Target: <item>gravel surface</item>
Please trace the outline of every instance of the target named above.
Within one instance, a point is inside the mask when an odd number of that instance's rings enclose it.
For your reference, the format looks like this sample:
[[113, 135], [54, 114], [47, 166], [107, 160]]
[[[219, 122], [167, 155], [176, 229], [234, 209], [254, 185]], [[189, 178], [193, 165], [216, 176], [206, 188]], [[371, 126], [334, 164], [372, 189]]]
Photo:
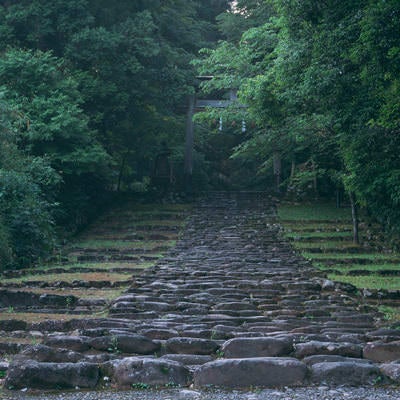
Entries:
[[274, 389], [262, 390], [256, 390], [248, 392], [242, 391], [218, 391], [214, 390], [206, 391], [201, 391], [185, 389], [176, 389], [156, 391], [154, 390], [114, 391], [90, 392], [83, 392], [79, 391], [54, 394], [46, 393], [26, 393], [22, 392], [0, 393], [1, 400], [95, 400], [400, 400], [400, 388], [391, 387], [389, 388], [356, 388], [342, 387], [338, 388], [320, 387], [313, 388], [297, 388], [293, 389], [289, 388], [281, 390]]

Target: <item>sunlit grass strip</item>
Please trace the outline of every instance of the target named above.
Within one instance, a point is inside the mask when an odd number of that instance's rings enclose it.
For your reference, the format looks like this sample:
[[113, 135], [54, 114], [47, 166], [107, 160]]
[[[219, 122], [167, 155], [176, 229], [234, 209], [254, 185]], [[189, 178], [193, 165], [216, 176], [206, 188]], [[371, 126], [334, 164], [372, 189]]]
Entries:
[[346, 231], [321, 232], [303, 232], [299, 233], [295, 231], [291, 231], [293, 232], [287, 232], [283, 235], [290, 239], [324, 239], [328, 240], [340, 238], [352, 240], [352, 236], [350, 232]]
[[[125, 290], [124, 288], [116, 289], [105, 289], [75, 288], [77, 289], [69, 288], [30, 288], [27, 290], [31, 293], [40, 294], [50, 294], [67, 296], [71, 295], [76, 296], [80, 298], [87, 299], [99, 299], [112, 300], [120, 296]], [[24, 289], [18, 289], [18, 291], [22, 291]]]
[[327, 241], [325, 242], [297, 242], [293, 243], [293, 247], [300, 249], [318, 249], [318, 248], [322, 250], [325, 249], [333, 249], [344, 250], [348, 248], [355, 249], [353, 248], [362, 249], [362, 246], [355, 245], [351, 242], [335, 241]]
[[400, 261], [400, 255], [396, 254], [388, 254], [366, 253], [360, 253], [356, 254], [350, 253], [340, 253], [336, 254], [332, 253], [326, 254], [321, 253], [315, 254], [317, 253], [311, 253], [305, 252], [301, 254], [306, 258], [313, 260], [325, 260], [323, 259], [330, 260], [339, 260], [337, 261], [344, 260], [369, 260], [384, 263], [385, 260], [390, 261]]
[[353, 264], [346, 265], [340, 264], [336, 264], [327, 266], [327, 265], [316, 263], [315, 266], [322, 270], [336, 270], [345, 273], [355, 270], [360, 270], [373, 272], [386, 271], [400, 271], [400, 263], [398, 264], [392, 263], [394, 264], [365, 264], [367, 265]]
[[400, 290], [400, 277], [383, 277], [375, 275], [361, 276], [346, 276], [334, 274], [328, 274], [328, 278], [335, 281], [352, 284], [358, 288], [362, 289], [364, 288], [369, 289]]
[[334, 223], [319, 223], [311, 222], [299, 221], [295, 223], [292, 222], [288, 223], [281, 221], [284, 226], [285, 231], [289, 232], [310, 233], [315, 233], [319, 232], [329, 234], [333, 232], [343, 232], [348, 233], [352, 231], [352, 224]]
[[39, 275], [25, 276], [18, 278], [13, 278], [9, 279], [3, 278], [2, 281], [4, 283], [11, 283], [34, 282], [56, 282], [61, 281], [65, 282], [82, 281], [99, 281], [118, 282], [122, 282], [129, 281], [132, 275], [131, 273], [120, 273], [98, 272], [89, 272], [87, 273], [67, 273], [53, 274]]
[[[0, 313], [0, 320], [20, 320], [24, 321], [28, 323], [36, 322], [40, 322], [48, 320], [56, 320], [67, 321], [75, 319], [87, 319], [89, 315], [85, 314], [70, 314], [48, 313], [32, 313], [22, 312], [20, 313], [16, 312], [6, 313]], [[91, 314], [90, 317], [100, 317], [105, 315], [104, 311], [99, 312]]]
[[73, 248], [96, 249], [138, 249], [151, 250], [160, 246], [165, 247], [165, 246], [172, 247], [176, 245], [176, 241], [172, 240], [158, 241], [144, 241], [122, 240], [108, 240], [94, 239], [90, 240], [80, 241], [73, 244], [72, 245]]
[[322, 220], [343, 221], [351, 221], [351, 210], [348, 208], [338, 208], [332, 203], [313, 203], [311, 204], [287, 205], [280, 205], [278, 209], [278, 217], [284, 222], [285, 220], [294, 221], [292, 220], [305, 221], [309, 220], [314, 221]]

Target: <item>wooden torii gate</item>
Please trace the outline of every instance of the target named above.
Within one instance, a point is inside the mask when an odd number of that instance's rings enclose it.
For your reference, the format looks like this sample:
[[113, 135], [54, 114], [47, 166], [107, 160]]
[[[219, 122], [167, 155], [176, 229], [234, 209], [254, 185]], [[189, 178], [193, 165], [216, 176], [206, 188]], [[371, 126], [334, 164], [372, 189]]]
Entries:
[[[191, 193], [193, 189], [192, 187], [193, 169], [193, 158], [194, 136], [194, 125], [193, 118], [195, 113], [203, 111], [207, 108], [219, 108], [223, 109], [235, 104], [239, 108], [245, 108], [248, 106], [238, 103], [237, 90], [233, 89], [229, 89], [229, 100], [219, 100], [197, 99], [196, 93], [189, 96], [188, 105], [186, 129], [185, 146], [184, 166], [185, 188], [186, 192]], [[200, 76], [196, 79], [203, 80], [209, 80], [213, 78], [212, 76]]]

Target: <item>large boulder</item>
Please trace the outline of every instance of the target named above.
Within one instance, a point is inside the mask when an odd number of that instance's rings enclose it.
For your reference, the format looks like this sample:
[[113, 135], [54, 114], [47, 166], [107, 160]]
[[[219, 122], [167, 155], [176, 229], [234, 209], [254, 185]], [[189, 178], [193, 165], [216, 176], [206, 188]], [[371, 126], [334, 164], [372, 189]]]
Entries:
[[56, 363], [38, 362], [34, 360], [21, 359], [17, 359], [11, 363], [5, 380], [4, 386], [9, 389], [33, 388], [42, 389], [75, 388], [75, 387], [84, 388], [95, 388], [99, 379], [99, 367], [95, 364], [82, 362], [74, 363]]
[[362, 346], [358, 344], [353, 343], [339, 342], [329, 342], [311, 341], [309, 342], [296, 344], [295, 355], [299, 359], [314, 355], [338, 355], [347, 357], [362, 358]]
[[320, 384], [347, 385], [355, 386], [373, 384], [381, 379], [381, 374], [379, 368], [375, 365], [363, 362], [351, 361], [353, 362], [347, 361], [343, 362], [327, 362], [317, 363], [311, 366], [311, 379], [313, 383]]
[[110, 376], [113, 383], [120, 387], [131, 387], [135, 385], [144, 385], [154, 386], [173, 385], [186, 386], [191, 383], [192, 375], [188, 368], [177, 362], [166, 359], [131, 357], [112, 361], [103, 364], [103, 374]]
[[384, 362], [382, 363], [398, 360], [400, 360], [400, 341], [397, 341], [386, 343], [379, 341], [375, 342], [368, 343], [364, 348], [363, 353], [364, 358], [377, 362]]
[[215, 386], [233, 388], [247, 388], [253, 386], [268, 387], [296, 386], [305, 384], [308, 369], [305, 364], [293, 358], [279, 358], [266, 357], [262, 358], [229, 359], [219, 360], [205, 364], [199, 368], [194, 373], [194, 380], [195, 386], [200, 387]]
[[266, 337], [253, 337], [255, 338], [244, 337], [231, 339], [224, 343], [221, 349], [224, 354], [224, 357], [229, 358], [240, 358], [263, 357], [267, 357], [288, 356], [293, 350], [292, 341]]

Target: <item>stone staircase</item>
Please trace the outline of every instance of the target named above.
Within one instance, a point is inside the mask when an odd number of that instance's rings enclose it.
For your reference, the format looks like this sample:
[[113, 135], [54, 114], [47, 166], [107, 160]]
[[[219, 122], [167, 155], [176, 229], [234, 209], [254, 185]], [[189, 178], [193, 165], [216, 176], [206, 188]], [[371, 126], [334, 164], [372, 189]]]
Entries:
[[294, 252], [290, 244], [279, 236], [280, 228], [275, 216], [274, 200], [268, 194], [256, 192], [232, 193], [213, 193], [206, 194], [197, 202], [181, 238], [173, 249], [153, 267], [134, 277], [130, 287], [110, 305], [108, 317], [39, 323], [32, 327], [46, 335], [41, 345], [26, 347], [11, 363], [5, 383], [6, 388], [36, 387], [40, 388], [71, 387], [92, 388], [106, 386], [120, 387], [163, 386], [227, 387], [234, 388], [294, 386], [326, 383], [333, 385], [365, 385], [400, 381], [400, 330], [380, 328], [380, 315], [348, 286], [330, 281]]

